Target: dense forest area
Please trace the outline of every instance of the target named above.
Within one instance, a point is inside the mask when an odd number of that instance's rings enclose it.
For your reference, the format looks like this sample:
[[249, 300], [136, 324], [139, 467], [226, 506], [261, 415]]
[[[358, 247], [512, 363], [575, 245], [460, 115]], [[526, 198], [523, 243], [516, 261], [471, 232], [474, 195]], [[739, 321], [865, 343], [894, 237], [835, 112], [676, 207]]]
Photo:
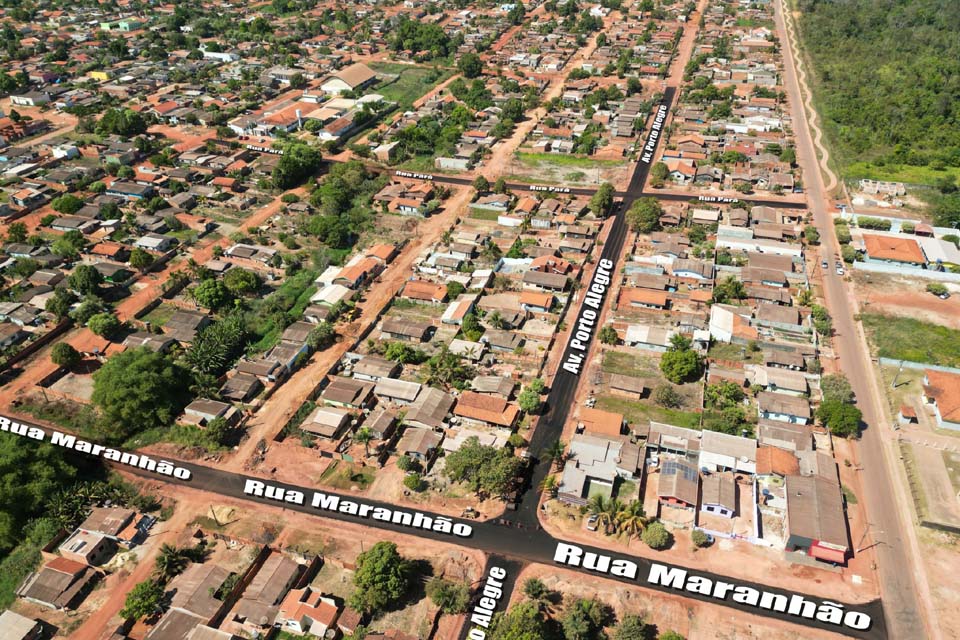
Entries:
[[878, 167], [897, 165], [929, 168], [924, 181], [933, 184], [937, 173], [955, 176], [960, 165], [960, 4], [955, 0], [796, 0], [801, 14], [799, 23], [805, 50], [813, 62], [814, 88], [819, 109], [826, 122], [827, 133], [843, 169], [861, 160]]

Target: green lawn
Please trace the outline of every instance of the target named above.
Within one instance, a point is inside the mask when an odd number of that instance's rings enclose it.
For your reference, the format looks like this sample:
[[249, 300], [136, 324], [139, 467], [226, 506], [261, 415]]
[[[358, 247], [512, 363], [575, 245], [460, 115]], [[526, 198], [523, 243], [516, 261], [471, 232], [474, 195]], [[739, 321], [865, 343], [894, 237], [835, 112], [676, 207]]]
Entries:
[[762, 363], [763, 359], [763, 354], [761, 350], [756, 351], [752, 351], [745, 345], [718, 342], [711, 345], [708, 354], [709, 357], [721, 360], [740, 361], [757, 364]]
[[960, 167], [951, 167], [938, 171], [925, 166], [891, 165], [878, 166], [869, 162], [859, 161], [850, 164], [844, 172], [844, 177], [848, 179], [860, 179], [864, 178], [877, 180], [903, 182], [909, 184], [935, 185], [942, 178], [952, 176], [955, 181], [960, 177]]
[[652, 357], [639, 354], [634, 354], [616, 351], [606, 351], [603, 356], [602, 371], [609, 373], [616, 373], [636, 377], [660, 376], [658, 365]]
[[698, 428], [700, 424], [700, 414], [692, 412], [664, 408], [653, 404], [649, 404], [615, 396], [605, 395], [599, 395], [597, 398], [596, 409], [623, 414], [630, 424], [642, 424], [650, 420], [661, 422], [681, 427]]
[[[434, 160], [433, 156], [424, 155], [411, 158], [395, 166], [395, 168], [409, 171], [425, 173], [431, 173], [435, 172]], [[461, 172], [448, 170], [444, 170], [444, 174], [454, 175]]]
[[430, 67], [415, 66], [393, 63], [372, 63], [368, 66], [378, 72], [388, 74], [395, 74], [400, 76], [394, 80], [387, 80], [376, 85], [372, 91], [384, 96], [386, 100], [397, 103], [402, 110], [410, 109], [414, 101], [426, 94], [435, 86], [453, 75], [453, 70], [439, 69], [435, 70]]
[[497, 221], [500, 213], [496, 211], [479, 209], [470, 208], [468, 216], [469, 218], [487, 221]]
[[880, 357], [954, 367], [960, 367], [960, 331], [911, 318], [889, 316], [874, 314], [862, 314], [861, 318], [868, 336], [876, 353]]
[[533, 153], [519, 152], [515, 155], [521, 163], [527, 166], [536, 168], [542, 165], [549, 165], [580, 168], [591, 169], [595, 169], [601, 167], [614, 167], [623, 164], [623, 161], [613, 160], [599, 160], [580, 155], [555, 154], [551, 153]]
[[144, 322], [150, 322], [153, 327], [161, 327], [167, 323], [172, 316], [177, 311], [177, 307], [173, 305], [161, 304], [140, 319]]

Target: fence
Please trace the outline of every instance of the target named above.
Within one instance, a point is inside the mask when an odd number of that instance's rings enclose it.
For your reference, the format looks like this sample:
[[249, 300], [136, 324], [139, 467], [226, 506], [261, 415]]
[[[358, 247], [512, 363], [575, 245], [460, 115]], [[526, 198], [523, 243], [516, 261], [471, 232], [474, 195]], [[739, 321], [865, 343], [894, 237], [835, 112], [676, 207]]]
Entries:
[[856, 261], [852, 266], [858, 270], [862, 271], [920, 278], [944, 282], [951, 282], [960, 283], [960, 273], [956, 273], [944, 271], [939, 271], [906, 266]]
[[928, 369], [945, 372], [960, 374], [960, 369], [951, 367], [895, 359], [883, 357], [877, 358], [880, 365], [901, 367], [917, 370], [923, 370]]

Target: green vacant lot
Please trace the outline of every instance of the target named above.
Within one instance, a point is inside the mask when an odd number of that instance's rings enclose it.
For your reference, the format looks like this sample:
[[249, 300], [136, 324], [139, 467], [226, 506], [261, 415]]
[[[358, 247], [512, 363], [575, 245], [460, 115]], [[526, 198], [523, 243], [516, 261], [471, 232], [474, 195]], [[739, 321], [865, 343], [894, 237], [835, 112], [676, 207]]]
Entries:
[[888, 358], [946, 366], [960, 367], [960, 331], [911, 318], [871, 314], [863, 314], [861, 318], [868, 336], [878, 356]]
[[386, 100], [398, 103], [401, 109], [410, 109], [413, 102], [425, 94], [436, 85], [442, 82], [451, 76], [453, 72], [449, 70], [393, 63], [370, 63], [370, 67], [380, 73], [398, 75], [397, 80], [387, 80], [377, 85], [373, 91], [384, 96]]
[[650, 420], [687, 428], [698, 428], [700, 424], [700, 413], [671, 409], [610, 395], [599, 395], [597, 399], [596, 408], [605, 411], [623, 414], [631, 425], [643, 424]]
[[546, 153], [529, 153], [517, 152], [516, 157], [523, 165], [535, 168], [545, 165], [591, 169], [595, 169], [599, 167], [612, 167], [624, 164], [624, 162], [616, 160], [600, 160], [578, 155], [573, 155]]
[[916, 166], [893, 164], [880, 166], [867, 162], [860, 161], [851, 163], [845, 171], [845, 177], [849, 179], [870, 179], [886, 181], [894, 181], [912, 184], [933, 185], [945, 177], [952, 177], [956, 181], [960, 176], [960, 168], [954, 167], [947, 167], [942, 170], [936, 170], [926, 166]]

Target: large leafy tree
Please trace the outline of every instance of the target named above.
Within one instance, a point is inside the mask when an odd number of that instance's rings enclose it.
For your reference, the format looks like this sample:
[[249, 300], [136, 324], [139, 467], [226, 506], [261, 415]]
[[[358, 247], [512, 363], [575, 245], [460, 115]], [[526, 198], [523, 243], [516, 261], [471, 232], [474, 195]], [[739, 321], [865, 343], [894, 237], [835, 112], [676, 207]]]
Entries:
[[218, 376], [225, 372], [244, 346], [247, 335], [243, 318], [240, 313], [232, 313], [223, 319], [208, 326], [198, 332], [189, 348], [183, 354], [183, 362], [197, 373]]
[[357, 569], [354, 576], [355, 589], [349, 600], [350, 606], [358, 610], [368, 612], [382, 612], [397, 604], [404, 597], [411, 585], [412, 564], [398, 553], [396, 543], [381, 541], [357, 557]]
[[660, 227], [659, 218], [664, 213], [659, 203], [655, 198], [649, 197], [645, 197], [637, 200], [628, 211], [626, 215], [627, 220], [632, 229], [640, 233], [650, 233], [657, 230]]
[[272, 178], [274, 186], [280, 189], [290, 189], [301, 184], [316, 171], [322, 158], [320, 151], [306, 144], [300, 143], [295, 143], [288, 146], [274, 168]]
[[568, 608], [563, 617], [562, 624], [565, 640], [594, 640], [607, 639], [602, 628], [613, 619], [612, 612], [608, 606], [595, 599], [578, 599]]
[[150, 616], [158, 611], [165, 592], [163, 584], [151, 579], [137, 584], [127, 595], [124, 606], [120, 613], [125, 618], [139, 619]]
[[20, 437], [0, 432], [0, 504], [4, 505], [0, 513], [0, 553], [4, 553], [14, 546], [22, 538], [24, 526], [29, 519], [44, 514], [47, 502], [62, 489], [72, 484], [78, 475], [77, 464], [65, 450], [43, 443], [29, 442]]
[[68, 278], [68, 282], [71, 288], [84, 295], [97, 292], [103, 280], [102, 274], [91, 265], [80, 264]]
[[110, 442], [122, 441], [137, 432], [170, 425], [190, 399], [189, 388], [192, 381], [189, 373], [176, 364], [166, 355], [142, 347], [113, 355], [94, 376], [94, 387], [91, 399], [100, 412], [99, 435]]
[[614, 188], [612, 184], [608, 182], [604, 182], [597, 190], [591, 198], [589, 205], [590, 211], [600, 218], [608, 214], [613, 203]]
[[857, 407], [851, 404], [832, 399], [823, 402], [817, 411], [817, 418], [830, 429], [832, 434], [844, 437], [855, 437], [859, 435], [860, 423], [862, 419], [862, 413]]
[[693, 350], [689, 340], [681, 336], [674, 336], [671, 345], [661, 358], [660, 365], [661, 370], [666, 378], [676, 384], [698, 379], [702, 371], [702, 358], [699, 353]]
[[550, 630], [541, 609], [535, 602], [526, 601], [515, 605], [505, 613], [500, 613], [495, 616], [491, 627], [490, 640], [540, 640], [551, 637]]
[[507, 449], [481, 445], [478, 438], [474, 436], [467, 439], [460, 449], [447, 456], [444, 474], [454, 482], [465, 482], [471, 485], [474, 491], [483, 492], [493, 495], [501, 495], [507, 492], [521, 469], [522, 461]]

